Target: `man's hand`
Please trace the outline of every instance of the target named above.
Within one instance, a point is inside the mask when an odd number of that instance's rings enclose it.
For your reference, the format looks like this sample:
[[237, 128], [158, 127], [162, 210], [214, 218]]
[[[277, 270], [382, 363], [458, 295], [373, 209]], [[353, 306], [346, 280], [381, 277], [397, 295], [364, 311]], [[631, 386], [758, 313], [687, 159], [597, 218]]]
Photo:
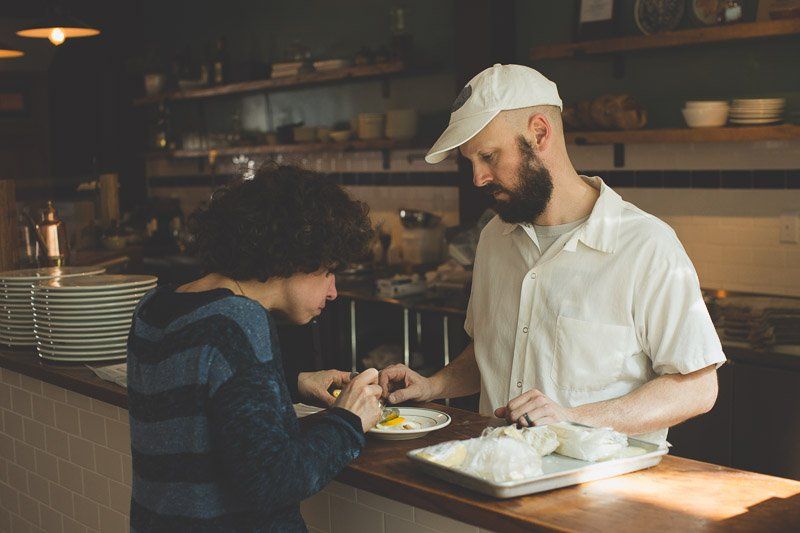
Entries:
[[327, 407], [331, 406], [336, 399], [327, 391], [333, 384], [337, 388], [341, 388], [350, 381], [350, 373], [333, 369], [314, 372], [301, 372], [298, 376], [298, 391], [300, 396], [307, 401], [318, 401]]
[[496, 409], [494, 413], [498, 418], [504, 418], [511, 423], [515, 423], [526, 427], [534, 425], [538, 426], [571, 420], [572, 416], [571, 410], [561, 406], [534, 388], [509, 401], [507, 405]]
[[390, 403], [395, 404], [410, 400], [425, 401], [429, 401], [435, 398], [435, 391], [434, 386], [431, 380], [420, 375], [403, 364], [394, 364], [380, 371], [378, 382], [382, 389], [384, 398], [387, 398]]

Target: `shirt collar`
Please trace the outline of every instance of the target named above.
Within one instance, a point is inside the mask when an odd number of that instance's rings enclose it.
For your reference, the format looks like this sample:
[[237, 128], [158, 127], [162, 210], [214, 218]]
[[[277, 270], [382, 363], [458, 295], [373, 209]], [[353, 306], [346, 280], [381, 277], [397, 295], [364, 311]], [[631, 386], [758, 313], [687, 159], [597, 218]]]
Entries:
[[[575, 251], [578, 240], [592, 248], [605, 253], [614, 253], [618, 239], [619, 227], [623, 205], [623, 199], [598, 177], [579, 176], [589, 184], [600, 191], [600, 195], [597, 200], [587, 221], [578, 231], [574, 237], [567, 242], [564, 249], [570, 251]], [[503, 228], [502, 235], [508, 235], [518, 227], [525, 225], [517, 223], [512, 224], [503, 222]]]

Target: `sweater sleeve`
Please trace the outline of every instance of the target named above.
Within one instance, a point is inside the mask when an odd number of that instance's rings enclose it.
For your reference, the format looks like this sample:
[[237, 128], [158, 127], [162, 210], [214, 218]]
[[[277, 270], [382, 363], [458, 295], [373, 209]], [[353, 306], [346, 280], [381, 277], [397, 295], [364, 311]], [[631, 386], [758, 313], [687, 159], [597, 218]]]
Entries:
[[365, 440], [358, 417], [341, 409], [332, 409], [301, 425], [297, 424], [283, 381], [282, 370], [271, 361], [255, 365], [238, 373], [219, 388], [209, 402], [209, 418], [213, 445], [230, 489], [248, 505], [267, 513], [299, 502], [319, 491], [342, 471], [344, 467], [359, 455]]

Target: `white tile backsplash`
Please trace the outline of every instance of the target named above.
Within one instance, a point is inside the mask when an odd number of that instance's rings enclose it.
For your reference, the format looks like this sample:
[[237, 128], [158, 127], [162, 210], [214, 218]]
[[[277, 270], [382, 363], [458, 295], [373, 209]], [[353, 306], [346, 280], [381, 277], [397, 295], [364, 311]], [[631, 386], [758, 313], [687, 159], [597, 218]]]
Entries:
[[358, 489], [357, 492], [357, 499], [358, 503], [362, 504], [385, 513], [409, 520], [413, 520], [414, 516], [414, 507], [392, 500], [370, 492]]
[[356, 533], [361, 532], [384, 533], [384, 514], [369, 507], [334, 496], [331, 496], [332, 521], [331, 528], [331, 533]]
[[330, 502], [331, 496], [325, 492], [320, 492], [301, 502], [301, 513], [306, 524], [310, 528], [312, 527], [324, 532], [329, 533], [331, 526], [331, 506]]
[[[121, 422], [118, 408], [4, 369], [0, 373], [0, 418], [3, 422], [0, 435], [0, 531], [40, 531], [55, 532], [80, 531], [127, 532], [130, 491], [130, 473], [126, 478], [122, 465], [124, 461], [130, 462], [128, 423]], [[94, 444], [93, 440], [114, 445], [117, 449]]]
[[642, 189], [622, 188], [617, 191], [627, 200], [662, 219], [673, 227], [695, 265], [702, 286], [706, 288], [784, 295], [800, 296], [800, 244], [779, 243], [779, 217], [781, 212], [797, 210], [800, 205], [800, 190]]
[[474, 526], [434, 513], [422, 509], [414, 508], [414, 517], [416, 522], [422, 525], [444, 533], [478, 533], [478, 528]]

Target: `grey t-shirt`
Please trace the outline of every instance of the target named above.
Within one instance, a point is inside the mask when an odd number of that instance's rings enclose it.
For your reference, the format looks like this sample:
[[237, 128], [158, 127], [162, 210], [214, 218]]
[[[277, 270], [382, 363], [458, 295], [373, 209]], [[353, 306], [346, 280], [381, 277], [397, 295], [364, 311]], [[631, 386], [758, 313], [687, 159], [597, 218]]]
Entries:
[[543, 255], [550, 246], [562, 237], [568, 238], [576, 229], [589, 219], [589, 216], [565, 224], [549, 226], [533, 225], [539, 244], [540, 254]]

